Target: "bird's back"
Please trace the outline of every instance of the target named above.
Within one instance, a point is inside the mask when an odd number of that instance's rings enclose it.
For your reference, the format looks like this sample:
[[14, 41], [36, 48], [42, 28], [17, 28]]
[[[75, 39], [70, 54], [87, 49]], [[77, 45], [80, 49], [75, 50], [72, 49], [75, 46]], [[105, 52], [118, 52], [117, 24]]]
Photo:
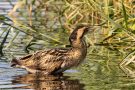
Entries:
[[[77, 51], [73, 51], [70, 47], [70, 49], [62, 49], [56, 48], [58, 49], [45, 50], [39, 51], [33, 54], [30, 54], [19, 59], [17, 61], [15, 58], [12, 62], [12, 67], [14, 63], [15, 66], [15, 63], [21, 67], [32, 70], [44, 71], [49, 73], [58, 72], [56, 71], [61, 72], [62, 72], [68, 68], [72, 67], [73, 66], [77, 63], [77, 61], [76, 63], [77, 59], [79, 59], [79, 55], [80, 55]], [[78, 55], [78, 58], [77, 57]]]

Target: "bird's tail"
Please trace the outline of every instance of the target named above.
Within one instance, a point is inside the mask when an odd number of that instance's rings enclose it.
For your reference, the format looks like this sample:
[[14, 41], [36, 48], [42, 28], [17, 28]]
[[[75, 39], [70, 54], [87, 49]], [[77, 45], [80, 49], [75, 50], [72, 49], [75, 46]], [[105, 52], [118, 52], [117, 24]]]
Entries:
[[19, 61], [15, 58], [13, 58], [11, 62], [11, 67], [17, 67], [15, 66], [20, 65]]

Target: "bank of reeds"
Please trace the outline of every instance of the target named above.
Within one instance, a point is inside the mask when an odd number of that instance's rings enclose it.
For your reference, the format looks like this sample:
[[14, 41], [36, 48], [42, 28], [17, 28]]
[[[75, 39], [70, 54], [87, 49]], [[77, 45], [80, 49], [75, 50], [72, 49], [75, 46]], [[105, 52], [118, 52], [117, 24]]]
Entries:
[[64, 45], [68, 44], [68, 41], [65, 41], [67, 38], [69, 34], [77, 24], [83, 23], [88, 24], [94, 27], [95, 28], [95, 32], [91, 35], [87, 35], [87, 40], [90, 44], [94, 46], [98, 45], [107, 47], [109, 49], [118, 51], [123, 52], [131, 51], [135, 49], [135, 1], [131, 0], [19, 0], [15, 5], [13, 9], [8, 13], [9, 17], [13, 23], [14, 24], [8, 24], [8, 22], [5, 22], [5, 18], [1, 20], [1, 24], [3, 23], [8, 25], [8, 26], [12, 27], [12, 32], [14, 32], [15, 36], [11, 38], [10, 43], [5, 46], [6, 48], [14, 46], [14, 41], [19, 34], [17, 34], [21, 32], [26, 34], [23, 40], [25, 46], [25, 50], [29, 49], [35, 44], [49, 45], [50, 43], [54, 45]]

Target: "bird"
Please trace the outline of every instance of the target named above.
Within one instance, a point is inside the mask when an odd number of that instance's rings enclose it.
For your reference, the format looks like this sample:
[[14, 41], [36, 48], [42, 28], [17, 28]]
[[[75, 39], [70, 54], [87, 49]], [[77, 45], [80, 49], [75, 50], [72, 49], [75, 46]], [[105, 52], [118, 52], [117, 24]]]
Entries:
[[51, 75], [60, 74], [64, 72], [66, 70], [71, 68], [72, 67], [78, 66], [85, 58], [87, 54], [87, 44], [84, 37], [88, 31], [89, 32], [91, 30], [89, 25], [78, 25], [73, 31], [70, 35], [69, 37], [69, 41], [71, 46], [70, 48], [54, 48], [47, 50], [41, 50], [37, 51], [34, 53], [26, 55], [17, 59], [18, 58], [13, 58], [11, 61], [11, 67], [21, 68], [25, 69], [30, 73], [34, 74], [37, 73], [41, 73], [47, 75]]

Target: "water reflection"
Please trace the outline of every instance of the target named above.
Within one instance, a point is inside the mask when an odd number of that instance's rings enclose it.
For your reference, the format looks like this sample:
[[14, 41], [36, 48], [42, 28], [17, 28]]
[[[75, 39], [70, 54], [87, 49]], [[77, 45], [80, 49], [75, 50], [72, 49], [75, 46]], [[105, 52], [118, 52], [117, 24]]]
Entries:
[[[78, 80], [70, 80], [68, 76], [54, 76], [52, 75], [46, 76], [38, 74], [28, 74], [24, 75], [21, 75], [14, 77], [14, 80], [12, 80], [12, 84], [23, 84], [28, 86], [24, 86], [18, 88], [20, 89], [25, 89], [40, 90], [83, 90], [83, 86], [85, 85], [81, 84], [80, 84]], [[19, 87], [15, 87], [15, 88], [12, 89], [19, 89], [17, 88]]]
[[[72, 76], [51, 76], [53, 75], [46, 76], [39, 74], [27, 74], [26, 70], [17, 68], [12, 68], [11, 69], [10, 64], [9, 62], [5, 62], [1, 60], [0, 61], [0, 90], [6, 89], [7, 90], [83, 90], [84, 85], [80, 83], [78, 79], [71, 79]], [[69, 75], [70, 74], [74, 72], [72, 72], [65, 72]]]

